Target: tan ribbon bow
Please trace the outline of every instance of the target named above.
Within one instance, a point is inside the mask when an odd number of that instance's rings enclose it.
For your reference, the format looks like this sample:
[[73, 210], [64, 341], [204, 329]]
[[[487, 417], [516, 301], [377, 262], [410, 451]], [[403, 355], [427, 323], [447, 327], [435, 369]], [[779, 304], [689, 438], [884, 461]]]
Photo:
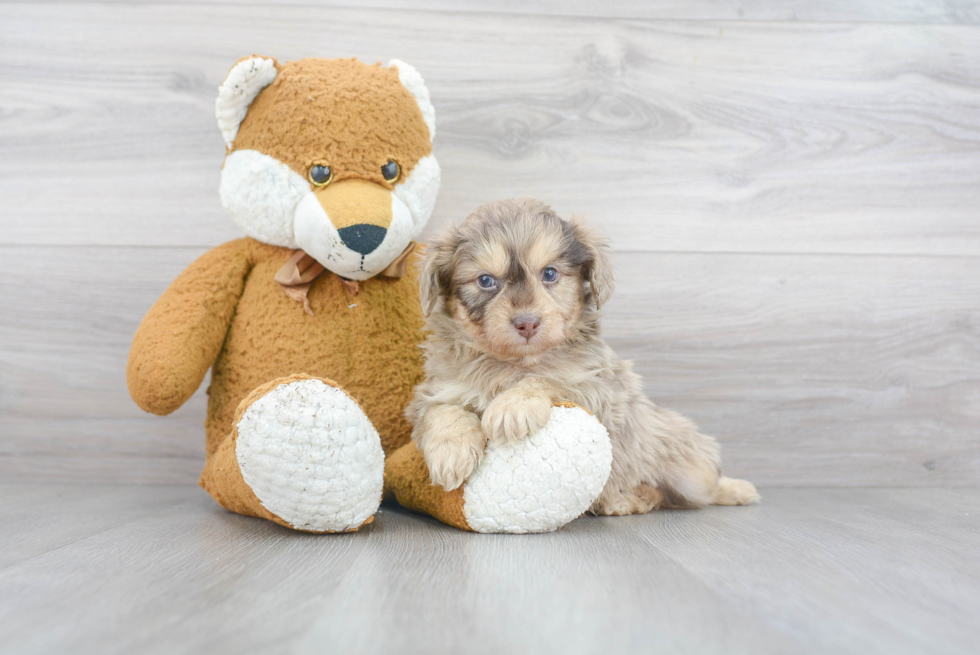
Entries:
[[[308, 292], [313, 282], [326, 268], [302, 250], [296, 250], [285, 264], [279, 269], [274, 278], [289, 298], [303, 304], [304, 311], [312, 317], [313, 313], [309, 303]], [[401, 278], [407, 271], [407, 259], [416, 247], [416, 242], [412, 241], [398, 257], [377, 275], [392, 278]], [[359, 291], [359, 285], [357, 281], [340, 278], [343, 285], [352, 296], [356, 296]]]

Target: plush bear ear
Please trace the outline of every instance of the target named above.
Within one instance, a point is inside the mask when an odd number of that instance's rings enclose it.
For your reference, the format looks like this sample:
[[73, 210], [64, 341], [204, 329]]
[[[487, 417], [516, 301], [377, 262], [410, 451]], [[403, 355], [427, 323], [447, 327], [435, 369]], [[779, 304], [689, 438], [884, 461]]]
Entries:
[[231, 147], [238, 133], [239, 128], [247, 113], [249, 106], [260, 92], [274, 80], [278, 72], [278, 65], [275, 59], [254, 55], [238, 61], [232, 68], [219, 89], [216, 104], [216, 118], [227, 147]]
[[436, 125], [434, 108], [431, 102], [430, 95], [422, 77], [415, 68], [406, 63], [393, 58], [388, 64], [388, 68], [395, 68], [398, 72], [401, 83], [415, 98], [429, 131], [430, 141], [434, 139]]

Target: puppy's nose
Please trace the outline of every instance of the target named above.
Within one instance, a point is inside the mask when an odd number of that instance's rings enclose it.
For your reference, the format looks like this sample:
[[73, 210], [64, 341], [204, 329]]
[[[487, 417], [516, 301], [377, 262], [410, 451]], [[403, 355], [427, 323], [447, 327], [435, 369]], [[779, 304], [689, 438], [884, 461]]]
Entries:
[[516, 317], [513, 321], [514, 327], [522, 337], [529, 339], [535, 335], [540, 326], [540, 318], [536, 316], [524, 315]]
[[349, 248], [363, 255], [366, 255], [372, 252], [381, 244], [385, 237], [387, 230], [383, 227], [367, 223], [349, 226], [339, 229], [338, 233], [343, 243]]

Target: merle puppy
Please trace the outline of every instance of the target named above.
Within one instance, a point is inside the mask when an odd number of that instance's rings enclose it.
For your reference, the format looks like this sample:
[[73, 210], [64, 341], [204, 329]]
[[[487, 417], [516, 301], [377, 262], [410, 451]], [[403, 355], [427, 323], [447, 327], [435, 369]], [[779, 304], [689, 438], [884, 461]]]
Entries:
[[432, 481], [450, 491], [463, 483], [481, 461], [488, 438], [496, 443], [522, 439], [545, 425], [555, 401], [571, 401], [593, 412], [608, 430], [613, 446], [612, 472], [603, 491], [590, 510], [596, 514], [618, 515], [643, 513], [662, 507], [700, 507], [708, 504], [738, 505], [756, 502], [760, 498], [751, 482], [721, 476], [719, 448], [714, 438], [702, 435], [690, 420], [654, 404], [644, 395], [642, 380], [600, 337], [600, 307], [610, 298], [614, 285], [606, 241], [587, 229], [580, 220], [565, 221], [544, 203], [532, 198], [485, 203], [457, 227], [451, 227], [433, 241], [421, 266], [420, 293], [429, 333], [424, 344], [426, 380], [418, 386], [407, 414], [413, 425], [413, 439], [425, 457]]

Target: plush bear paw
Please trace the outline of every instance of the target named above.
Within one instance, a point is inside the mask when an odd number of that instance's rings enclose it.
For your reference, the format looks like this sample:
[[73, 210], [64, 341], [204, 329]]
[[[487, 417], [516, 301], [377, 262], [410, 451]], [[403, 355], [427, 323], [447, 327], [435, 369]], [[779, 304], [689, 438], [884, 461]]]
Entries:
[[357, 403], [341, 389], [320, 379], [308, 378], [283, 383], [258, 398], [242, 412], [238, 421], [235, 453], [243, 478], [265, 508], [294, 528], [312, 532], [338, 532], [354, 530], [369, 521], [379, 507], [383, 486], [384, 456], [377, 431]]
[[499, 444], [489, 443], [482, 461], [463, 487], [463, 512], [469, 527], [476, 532], [534, 533], [555, 530], [584, 513], [600, 494], [610, 474], [612, 457], [611, 443], [606, 430], [595, 417], [580, 407], [559, 405], [552, 408], [546, 425], [521, 441]]

